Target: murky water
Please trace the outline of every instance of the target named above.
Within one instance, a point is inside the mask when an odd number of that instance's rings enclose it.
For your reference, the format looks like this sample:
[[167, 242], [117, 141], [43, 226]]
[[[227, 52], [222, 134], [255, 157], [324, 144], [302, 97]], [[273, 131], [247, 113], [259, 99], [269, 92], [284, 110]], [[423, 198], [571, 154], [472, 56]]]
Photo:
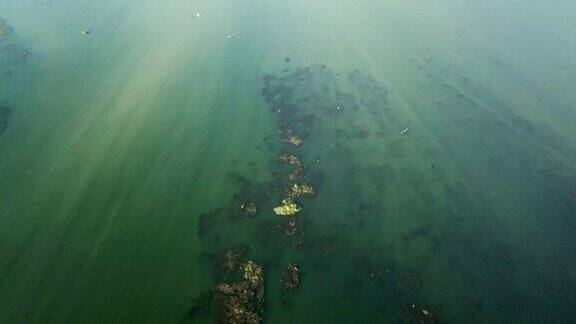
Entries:
[[[576, 202], [576, 99], [573, 90], [576, 85], [576, 4], [570, 1], [358, 0], [124, 1], [0, 0], [0, 323], [60, 322], [207, 322], [230, 319], [230, 308], [242, 309], [267, 323], [439, 322], [572, 322], [576, 297]], [[287, 198], [301, 210], [293, 216], [277, 216], [274, 211]]]

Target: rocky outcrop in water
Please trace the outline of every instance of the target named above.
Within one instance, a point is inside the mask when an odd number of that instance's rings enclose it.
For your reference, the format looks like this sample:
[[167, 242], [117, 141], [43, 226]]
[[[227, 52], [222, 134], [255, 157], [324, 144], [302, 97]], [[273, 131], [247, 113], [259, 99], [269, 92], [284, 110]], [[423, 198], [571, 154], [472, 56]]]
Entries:
[[[304, 290], [297, 289], [302, 285], [302, 266], [313, 278], [319, 273], [339, 272], [343, 281], [333, 283], [341, 286], [343, 297], [350, 302], [368, 302], [375, 310], [405, 319], [418, 321], [434, 319], [436, 315], [428, 308], [417, 308], [403, 314], [403, 306], [415, 302], [420, 285], [416, 275], [402, 275], [402, 269], [395, 269], [384, 257], [389, 251], [380, 246], [347, 241], [351, 227], [338, 227], [342, 232], [320, 230], [327, 224], [316, 224], [312, 210], [339, 213], [328, 208], [308, 208], [309, 199], [321, 195], [323, 180], [328, 177], [321, 168], [320, 160], [330, 162], [326, 152], [335, 152], [330, 158], [347, 157], [350, 151], [346, 148], [350, 140], [362, 140], [376, 136], [398, 135], [399, 129], [389, 127], [395, 118], [387, 103], [388, 92], [378, 81], [361, 71], [336, 72], [322, 65], [287, 69], [276, 75], [264, 75], [262, 94], [275, 119], [275, 133], [265, 138], [266, 147], [278, 158], [269, 162], [272, 180], [265, 183], [256, 183], [252, 175], [235, 176], [238, 192], [229, 204], [201, 216], [199, 233], [207, 246], [218, 246], [217, 251], [235, 246], [245, 248], [246, 255], [256, 252], [260, 260], [266, 264], [272, 280], [280, 283], [279, 290], [271, 292], [271, 298], [281, 299], [272, 303], [290, 307]], [[264, 318], [263, 305], [263, 270], [260, 265], [242, 261], [242, 256], [234, 252], [218, 253], [217, 270], [214, 275], [216, 308], [214, 312], [223, 323], [259, 323]], [[292, 252], [300, 255], [299, 262], [284, 263], [287, 257], [293, 258]], [[365, 210], [377, 208], [361, 202], [361, 214], [367, 214]], [[284, 217], [271, 217], [272, 211]], [[348, 162], [333, 161], [348, 167]], [[322, 145], [330, 146], [324, 152]], [[346, 175], [355, 176], [353, 171]]]
[[274, 212], [278, 215], [283, 216], [288, 216], [293, 215], [301, 211], [301, 210], [300, 206], [299, 206], [290, 199], [283, 199], [280, 205], [274, 208]]

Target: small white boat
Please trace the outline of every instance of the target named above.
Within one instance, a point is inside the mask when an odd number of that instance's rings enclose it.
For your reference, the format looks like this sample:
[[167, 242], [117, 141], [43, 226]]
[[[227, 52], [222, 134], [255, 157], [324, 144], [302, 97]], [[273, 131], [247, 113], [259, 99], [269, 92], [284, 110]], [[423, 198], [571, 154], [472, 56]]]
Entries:
[[81, 30], [81, 35], [85, 36], [91, 33], [91, 29], [86, 29], [82, 31]]
[[408, 132], [408, 128], [405, 129], [400, 132], [400, 135], [403, 135], [407, 133]]

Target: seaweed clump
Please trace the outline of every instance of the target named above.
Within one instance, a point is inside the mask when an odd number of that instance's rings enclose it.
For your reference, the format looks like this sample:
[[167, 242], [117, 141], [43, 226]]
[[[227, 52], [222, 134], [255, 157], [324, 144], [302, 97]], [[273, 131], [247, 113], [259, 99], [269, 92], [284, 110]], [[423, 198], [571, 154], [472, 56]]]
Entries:
[[241, 266], [243, 274], [243, 280], [237, 283], [221, 283], [217, 285], [216, 290], [217, 300], [220, 306], [220, 313], [221, 319], [224, 323], [237, 324], [256, 324], [261, 323], [262, 319], [261, 315], [263, 311], [264, 297], [264, 283], [263, 270], [261, 266], [252, 261], [248, 261]]

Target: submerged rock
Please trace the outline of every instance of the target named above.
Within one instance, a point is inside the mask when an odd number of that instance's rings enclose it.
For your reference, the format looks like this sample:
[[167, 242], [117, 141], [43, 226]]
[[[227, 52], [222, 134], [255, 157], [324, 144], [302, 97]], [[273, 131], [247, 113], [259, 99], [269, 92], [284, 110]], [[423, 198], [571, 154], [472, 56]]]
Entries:
[[262, 284], [263, 282], [263, 274], [262, 267], [261, 267], [252, 261], [247, 261], [243, 266], [243, 275], [244, 279], [245, 279], [254, 286], [258, 286]]
[[294, 130], [287, 128], [278, 128], [278, 133], [284, 142], [291, 144], [297, 147], [301, 145], [303, 141], [302, 142], [301, 136], [297, 134]]
[[228, 284], [230, 283], [221, 283], [216, 286], [216, 294], [220, 307], [220, 314], [222, 322], [233, 324], [256, 324], [262, 321], [261, 313], [263, 309], [264, 295], [264, 283], [263, 270], [261, 266], [252, 261], [248, 261], [242, 265], [243, 276], [243, 280], [238, 283]]
[[9, 121], [9, 117], [11, 113], [11, 109], [6, 106], [0, 104], [0, 133], [2, 133], [8, 126]]
[[292, 166], [292, 170], [288, 175], [288, 180], [291, 182], [299, 181], [300, 179], [304, 177], [304, 167], [299, 157], [295, 155], [281, 154], [280, 157], [280, 161], [284, 163], [286, 163]]
[[290, 262], [287, 267], [284, 271], [282, 275], [282, 281], [285, 288], [291, 290], [295, 289], [299, 286], [300, 282], [300, 269], [298, 265], [294, 263]]
[[13, 30], [8, 24], [6, 20], [2, 18], [0, 18], [0, 42], [5, 40], [12, 34]]
[[248, 282], [244, 281], [236, 284], [231, 284], [225, 283], [219, 284], [216, 288], [218, 299], [221, 305], [221, 318], [224, 323], [235, 324], [256, 324], [261, 322], [262, 318], [257, 314], [254, 299], [255, 292], [252, 286]]
[[225, 253], [223, 257], [222, 264], [225, 270], [230, 271], [234, 271], [238, 269], [241, 256], [241, 254], [235, 251], [230, 250]]
[[[15, 33], [13, 28], [8, 24], [6, 20], [0, 17], [0, 61], [8, 65], [23, 64], [27, 61], [31, 54], [29, 50], [22, 48], [18, 45], [16, 37], [14, 37]], [[6, 69], [3, 74], [8, 76], [14, 72], [10, 69]], [[1, 68], [4, 69], [3, 65]]]
[[436, 314], [432, 311], [428, 309], [419, 307], [413, 304], [408, 306], [407, 306], [404, 312], [403, 320], [408, 323], [415, 323], [432, 324], [437, 322]]
[[241, 205], [241, 207], [245, 212], [248, 215], [252, 215], [256, 214], [258, 210], [257, 205], [255, 202], [251, 202]]
[[302, 164], [299, 158], [295, 155], [282, 154], [281, 156], [280, 154], [280, 161], [284, 162], [285, 163], [289, 163], [290, 165], [294, 165], [301, 166]]
[[298, 146], [303, 143], [302, 142], [301, 138], [297, 135], [292, 135], [288, 137], [287, 142], [295, 146]]
[[291, 189], [289, 196], [292, 199], [308, 195], [311, 196], [315, 194], [315, 191], [313, 187], [309, 185], [305, 184], [297, 185], [299, 184], [294, 184]]
[[2, 40], [8, 37], [9, 33], [9, 30], [6, 28], [2, 26], [0, 26], [0, 40]]
[[296, 233], [297, 229], [297, 223], [295, 218], [291, 218], [285, 223], [284, 228], [284, 233], [288, 236], [292, 236]]

